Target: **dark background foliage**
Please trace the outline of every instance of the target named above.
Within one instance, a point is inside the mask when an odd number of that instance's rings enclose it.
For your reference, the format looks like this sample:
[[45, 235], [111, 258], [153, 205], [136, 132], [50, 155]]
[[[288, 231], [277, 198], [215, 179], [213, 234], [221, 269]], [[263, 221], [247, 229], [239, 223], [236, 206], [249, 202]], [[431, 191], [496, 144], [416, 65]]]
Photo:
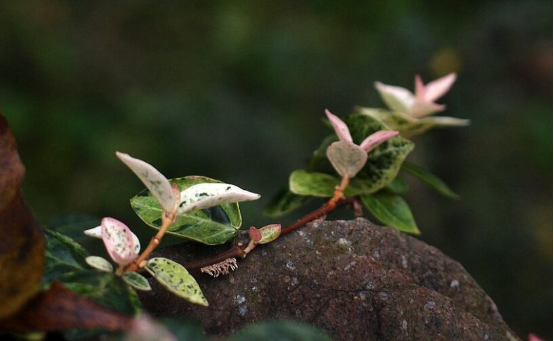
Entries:
[[329, 131], [321, 122], [324, 107], [343, 117], [354, 105], [383, 106], [372, 85], [375, 80], [412, 88], [415, 72], [429, 80], [455, 70], [460, 78], [442, 102], [448, 104], [448, 116], [472, 119], [471, 127], [434, 131], [415, 139], [416, 151], [409, 157], [443, 177], [463, 198], [459, 201], [444, 199], [422, 185], [412, 182], [408, 198], [423, 233], [421, 238], [461, 262], [495, 300], [509, 325], [521, 335], [532, 332], [551, 338], [552, 305], [552, 30], [552, 1], [388, 1], [254, 2], [205, 1], [196, 3], [172, 1], [81, 2], [32, 0], [3, 2], [0, 6], [0, 106], [13, 128], [27, 172], [25, 195], [42, 223], [68, 212], [83, 212], [98, 216], [116, 216], [135, 229], [146, 229], [132, 211], [127, 200], [143, 187], [113, 155], [117, 149], [151, 162], [169, 177], [198, 174], [217, 178], [262, 194], [261, 201], [242, 205], [246, 226], [271, 222], [260, 213], [263, 206]]

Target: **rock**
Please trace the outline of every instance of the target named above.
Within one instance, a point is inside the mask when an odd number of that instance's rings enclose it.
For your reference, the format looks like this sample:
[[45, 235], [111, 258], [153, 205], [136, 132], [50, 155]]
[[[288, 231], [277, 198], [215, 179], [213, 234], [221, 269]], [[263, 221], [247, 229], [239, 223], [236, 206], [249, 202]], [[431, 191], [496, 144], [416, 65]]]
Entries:
[[[151, 279], [153, 292], [140, 294], [146, 310], [158, 316], [184, 315], [200, 321], [209, 334], [228, 335], [249, 323], [272, 319], [292, 319], [312, 324], [324, 330], [336, 340], [519, 340], [504, 322], [494, 303], [460, 264], [447, 257], [438, 250], [412, 237], [389, 228], [374, 225], [363, 218], [350, 221], [329, 221], [313, 223], [272, 243], [258, 247], [246, 259], [239, 261], [239, 269], [228, 276], [212, 278], [204, 274], [195, 275], [210, 304], [208, 309], [192, 305], [171, 295]], [[159, 250], [157, 254], [184, 263], [191, 260], [190, 249], [196, 254], [206, 251], [201, 247], [190, 244], [181, 244]]]

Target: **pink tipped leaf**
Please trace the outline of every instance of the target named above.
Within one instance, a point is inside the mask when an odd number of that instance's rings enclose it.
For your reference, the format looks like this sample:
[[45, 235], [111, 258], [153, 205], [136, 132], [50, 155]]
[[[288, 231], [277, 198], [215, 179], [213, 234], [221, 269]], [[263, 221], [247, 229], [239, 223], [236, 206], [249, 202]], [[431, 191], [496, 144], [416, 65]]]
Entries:
[[[90, 229], [84, 231], [84, 234], [88, 236], [100, 239], [102, 239], [102, 226], [97, 226], [97, 227]], [[140, 241], [136, 235], [131, 231], [133, 242], [135, 252], [139, 254], [141, 247]]]
[[426, 88], [424, 84], [420, 75], [416, 75], [415, 78], [415, 93], [416, 99], [423, 101], [425, 100], [425, 96]]
[[138, 253], [135, 248], [132, 233], [126, 225], [119, 221], [113, 218], [105, 217], [107, 218], [102, 219], [101, 227], [102, 233], [102, 239], [108, 253], [115, 263], [123, 266], [128, 264], [138, 257]]
[[151, 165], [141, 160], [132, 157], [124, 153], [116, 152], [117, 157], [130, 168], [145, 185], [160, 204], [165, 212], [171, 212], [174, 210], [176, 202], [176, 197], [174, 191], [166, 177]]
[[360, 146], [366, 153], [372, 150], [383, 142], [388, 140], [398, 135], [398, 131], [392, 131], [382, 130], [377, 132], [376, 132], [364, 139]]
[[336, 133], [339, 138], [339, 140], [344, 141], [353, 142], [349, 129], [345, 123], [339, 118], [326, 109], [325, 112], [333, 127]]
[[439, 98], [443, 96], [449, 91], [456, 79], [456, 73], [452, 73], [448, 75], [440, 78], [428, 83], [425, 87], [425, 94], [424, 98], [426, 101], [433, 102]]
[[416, 99], [413, 104], [411, 110], [411, 115], [416, 118], [420, 118], [421, 117], [430, 115], [445, 110], [447, 106], [431, 102]]

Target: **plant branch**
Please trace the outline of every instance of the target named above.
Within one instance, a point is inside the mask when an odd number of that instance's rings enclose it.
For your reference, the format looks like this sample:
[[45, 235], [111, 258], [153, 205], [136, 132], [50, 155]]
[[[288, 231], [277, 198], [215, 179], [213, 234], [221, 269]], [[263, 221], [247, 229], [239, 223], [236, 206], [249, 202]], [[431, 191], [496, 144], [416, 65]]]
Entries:
[[153, 237], [148, 245], [144, 250], [140, 256], [127, 266], [124, 270], [124, 272], [128, 272], [135, 271], [139, 270], [141, 267], [141, 263], [146, 260], [149, 256], [156, 248], [160, 243], [166, 231], [169, 227], [174, 221], [175, 216], [169, 216], [164, 213], [162, 216], [162, 224], [157, 234]]
[[[349, 200], [344, 197], [344, 191], [348, 185], [350, 178], [344, 177], [341, 181], [340, 185], [336, 188], [333, 197], [326, 202], [323, 206], [282, 229], [280, 235], [281, 236], [296, 230], [310, 222], [327, 215], [338, 207], [349, 202]], [[201, 260], [183, 264], [184, 267], [189, 270], [196, 270], [208, 266], [222, 262], [230, 258], [245, 258], [247, 254], [244, 249], [252, 250], [248, 246], [244, 248], [238, 245], [235, 245], [227, 251], [212, 257]]]

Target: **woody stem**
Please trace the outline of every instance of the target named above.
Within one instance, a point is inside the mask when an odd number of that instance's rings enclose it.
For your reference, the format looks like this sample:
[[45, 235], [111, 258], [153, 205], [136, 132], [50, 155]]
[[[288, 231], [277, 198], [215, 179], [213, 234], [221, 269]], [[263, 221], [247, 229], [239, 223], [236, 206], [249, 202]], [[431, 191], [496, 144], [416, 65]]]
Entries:
[[[281, 231], [280, 236], [296, 230], [310, 222], [328, 214], [336, 209], [337, 207], [347, 203], [348, 201], [344, 196], [344, 191], [348, 185], [349, 181], [349, 178], [343, 177], [340, 184], [335, 190], [333, 197], [326, 202], [322, 207], [308, 214], [290, 225], [284, 227]], [[189, 270], [196, 270], [211, 265], [219, 263], [229, 258], [244, 258], [248, 252], [244, 252], [253, 249], [249, 244], [245, 249], [237, 245], [225, 252], [209, 258], [184, 264], [182, 265]]]
[[140, 256], [127, 266], [124, 270], [124, 272], [138, 271], [141, 267], [141, 263], [147, 259], [160, 243], [162, 239], [170, 225], [174, 222], [175, 216], [176, 215], [172, 214], [168, 215], [164, 213], [162, 216], [162, 224], [157, 234], [153, 237], [148, 245], [144, 250]]

